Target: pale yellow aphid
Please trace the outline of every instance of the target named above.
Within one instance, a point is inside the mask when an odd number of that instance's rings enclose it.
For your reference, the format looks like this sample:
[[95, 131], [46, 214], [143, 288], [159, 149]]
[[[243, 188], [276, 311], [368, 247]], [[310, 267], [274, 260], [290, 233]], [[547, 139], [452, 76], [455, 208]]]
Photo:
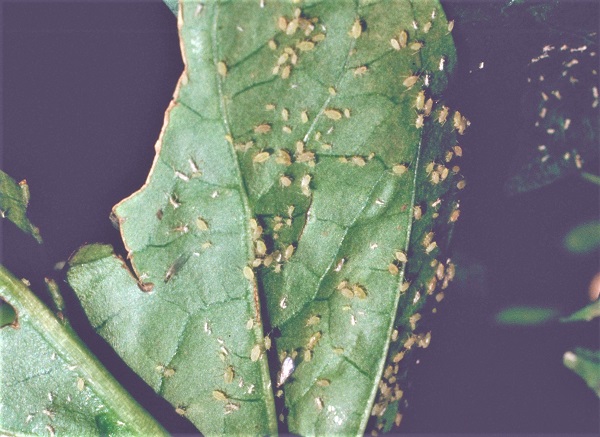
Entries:
[[281, 164], [287, 166], [291, 165], [291, 159], [290, 154], [286, 151], [282, 149], [281, 149], [277, 151], [277, 156], [275, 160], [277, 164]]
[[408, 39], [408, 35], [406, 31], [404, 30], [402, 30], [399, 34], [398, 38], [398, 42], [401, 48], [402, 48], [406, 47]]
[[309, 121], [308, 112], [306, 111], [302, 111], [301, 114], [301, 119], [302, 123], [307, 123]]
[[320, 323], [321, 317], [317, 315], [310, 316], [306, 323], [306, 326], [313, 326], [319, 323]]
[[254, 278], [254, 273], [251, 267], [247, 266], [245, 266], [243, 270], [244, 277], [249, 280], [253, 280]]
[[351, 158], [353, 164], [358, 166], [361, 167], [365, 166], [366, 164], [365, 159], [359, 156], [353, 156], [352, 159]]
[[324, 112], [325, 116], [330, 119], [336, 121], [341, 119], [342, 117], [342, 113], [339, 111], [335, 109], [325, 109]]
[[454, 27], [454, 20], [451, 20], [448, 24], [447, 28], [448, 32], [452, 32], [452, 31]]
[[257, 255], [262, 256], [266, 254], [267, 249], [266, 245], [263, 240], [257, 240], [256, 245], [256, 253]]
[[442, 106], [442, 108], [439, 113], [438, 118], [438, 122], [443, 125], [446, 122], [449, 110], [450, 109], [446, 106]]
[[401, 251], [396, 251], [395, 254], [396, 259], [401, 262], [404, 263], [408, 262], [407, 256], [405, 252]]
[[76, 383], [78, 391], [83, 391], [85, 386], [85, 382], [83, 378], [77, 378], [77, 383]]
[[181, 407], [177, 407], [175, 410], [176, 413], [181, 416], [185, 416], [186, 412], [185, 408]]
[[415, 53], [419, 51], [424, 45], [423, 43], [419, 41], [414, 41], [416, 42], [411, 43], [409, 47], [410, 49], [415, 51]]
[[262, 163], [266, 162], [269, 158], [270, 157], [270, 153], [268, 152], [261, 152], [254, 156], [253, 161], [255, 163]]
[[395, 164], [392, 168], [392, 170], [395, 174], [400, 175], [404, 174], [408, 169], [406, 165], [402, 164]]
[[271, 348], [272, 343], [271, 339], [269, 335], [266, 335], [264, 338], [264, 344], [265, 350], [270, 350]]
[[219, 390], [214, 390], [212, 393], [213, 398], [219, 401], [227, 401], [228, 397], [223, 391]]
[[360, 299], [365, 299], [367, 296], [367, 294], [363, 287], [357, 284], [355, 284], [352, 286], [352, 290], [354, 294], [354, 295]]
[[434, 241], [426, 247], [425, 252], [428, 254], [432, 252], [437, 246], [437, 243]]
[[330, 381], [327, 379], [320, 379], [316, 381], [316, 384], [321, 387], [326, 387], [330, 385]]
[[199, 217], [196, 220], [196, 224], [197, 228], [201, 231], [207, 231], [209, 228], [207, 223], [203, 218]]
[[361, 67], [357, 67], [354, 71], [354, 76], [361, 76], [365, 74], [367, 72], [368, 68], [367, 66], [359, 66]]
[[262, 353], [261, 348], [259, 344], [257, 344], [252, 348], [250, 356], [251, 360], [251, 361], [255, 362], [258, 361]]
[[301, 188], [303, 195], [308, 196], [310, 195], [310, 191], [309, 184], [310, 186], [311, 176], [307, 174], [302, 177], [301, 182]]
[[397, 50], [398, 52], [401, 49], [400, 44], [397, 39], [392, 38], [391, 40], [390, 38], [390, 43], [393, 49]]
[[411, 88], [416, 84], [419, 78], [419, 76], [415, 75], [411, 75], [404, 80], [403, 83], [404, 86], [410, 89]]
[[416, 109], [420, 111], [424, 108], [425, 104], [425, 92], [426, 91], [422, 90], [417, 94], [416, 102], [415, 100], [415, 105]]
[[289, 260], [291, 257], [295, 249], [293, 245], [292, 246], [291, 244], [287, 246], [284, 253], [284, 258], [285, 260]]
[[281, 75], [282, 79], [286, 79], [289, 78], [291, 71], [291, 67], [288, 65], [286, 65], [282, 70]]
[[398, 275], [399, 271], [398, 267], [393, 263], [390, 263], [388, 266], [388, 271], [393, 275]]
[[224, 382], [228, 384], [233, 382], [235, 374], [234, 370], [232, 366], [228, 366], [225, 370], [223, 377], [224, 377]]
[[228, 71], [227, 66], [224, 61], [221, 61], [217, 63], [217, 71], [220, 76], [224, 77], [226, 76]]
[[414, 207], [413, 214], [415, 220], [420, 220], [422, 217], [422, 208], [418, 205], [417, 205]]
[[268, 133], [271, 129], [271, 125], [265, 123], [259, 125], [254, 128], [254, 132], [258, 134], [264, 134]]
[[431, 22], [427, 22], [423, 27], [423, 29], [422, 29], [424, 33], [428, 33], [431, 28], [432, 24]]
[[288, 121], [289, 119], [289, 111], [285, 108], [283, 108], [281, 112], [281, 116], [284, 121]]
[[291, 186], [292, 182], [292, 179], [289, 177], [285, 175], [282, 175], [279, 180], [282, 187], [287, 187]]
[[459, 181], [456, 185], [456, 187], [460, 190], [464, 189], [466, 185], [466, 181], [464, 180]]
[[268, 45], [271, 50], [275, 50], [277, 49], [277, 45], [275, 41], [273, 40], [269, 40]]
[[343, 111], [344, 115], [346, 118], [350, 118], [351, 114], [350, 110], [349, 108], [345, 108]]
[[422, 114], [418, 114], [417, 118], [415, 121], [415, 127], [418, 129], [422, 128], [424, 125], [424, 115]]
[[304, 52], [313, 50], [315, 46], [315, 43], [311, 41], [303, 41], [299, 43], [298, 43], [296, 47], [301, 51], [303, 51]]
[[426, 117], [430, 115], [432, 111], [433, 105], [433, 101], [430, 97], [425, 103], [423, 112]]
[[357, 18], [354, 22], [349, 33], [348, 33], [352, 38], [357, 39], [361, 36], [362, 31], [362, 27], [360, 22]]

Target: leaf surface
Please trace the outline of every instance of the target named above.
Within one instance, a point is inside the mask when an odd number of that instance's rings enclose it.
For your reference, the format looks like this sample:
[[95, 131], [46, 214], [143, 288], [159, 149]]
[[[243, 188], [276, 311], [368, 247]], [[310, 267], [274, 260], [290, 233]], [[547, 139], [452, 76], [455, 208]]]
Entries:
[[[457, 112], [450, 111], [440, 98], [455, 64], [454, 46], [442, 9], [435, 1], [394, 0], [377, 2], [332, 1], [304, 2], [301, 8], [291, 2], [187, 2], [180, 4], [179, 25], [185, 69], [165, 119], [152, 171], [144, 188], [114, 208], [136, 277], [130, 276], [108, 247], [86, 247], [72, 259], [69, 279], [95, 327], [135, 371], [206, 433], [275, 433], [273, 391], [284, 398], [283, 419], [291, 432], [300, 434], [363, 433], [373, 413], [380, 421], [388, 406], [393, 410], [401, 396], [398, 354], [429, 343], [429, 333], [414, 333], [426, 296], [446, 287], [454, 272], [445, 252], [449, 229], [460, 214], [453, 195], [464, 186], [456, 163], [463, 151], [456, 143], [456, 132], [463, 133], [468, 121]], [[272, 357], [270, 375], [265, 353], [253, 362], [255, 348], [266, 349], [263, 325], [274, 341], [279, 362], [292, 358], [294, 373], [278, 378], [279, 363]]]
[[8, 175], [0, 170], [0, 215], [12, 222], [24, 232], [34, 237], [40, 244], [42, 240], [39, 229], [32, 224], [27, 217], [26, 212], [29, 201], [29, 188], [25, 180], [18, 183]]
[[57, 319], [21, 282], [0, 266], [0, 298], [3, 302], [2, 307], [11, 307], [17, 317], [10, 325], [0, 327], [0, 432], [11, 435], [167, 435], [161, 426], [145, 411], [139, 406], [90, 353], [71, 330]]

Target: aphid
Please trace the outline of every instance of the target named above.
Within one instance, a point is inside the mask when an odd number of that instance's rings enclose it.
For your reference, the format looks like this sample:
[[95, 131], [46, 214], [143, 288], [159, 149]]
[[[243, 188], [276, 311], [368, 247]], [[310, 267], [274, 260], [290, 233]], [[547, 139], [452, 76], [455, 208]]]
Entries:
[[361, 66], [357, 68], [356, 68], [353, 73], [355, 77], [364, 75], [368, 70], [368, 67], [366, 66]]
[[363, 287], [357, 284], [356, 284], [352, 286], [352, 290], [355, 296], [360, 299], [365, 299], [367, 296], [367, 294]]
[[292, 164], [290, 155], [286, 150], [280, 149], [277, 152], [277, 156], [275, 160], [277, 164], [288, 166]]
[[425, 250], [426, 253], [428, 254], [432, 252], [437, 246], [437, 243], [434, 241], [428, 245]]
[[228, 397], [223, 391], [219, 390], [214, 390], [212, 393], [213, 398], [219, 401], [227, 401]]
[[303, 360], [306, 362], [310, 362], [312, 359], [313, 354], [312, 350], [304, 350], [303, 355]]
[[395, 164], [392, 168], [392, 170], [395, 174], [400, 175], [404, 174], [408, 169], [406, 165], [402, 164]]
[[228, 384], [233, 382], [235, 375], [235, 374], [234, 370], [232, 366], [228, 366], [225, 370], [223, 377], [224, 377], [224, 382]]
[[252, 348], [250, 356], [252, 362], [254, 362], [258, 361], [262, 353], [261, 348], [259, 344], [257, 344]]
[[307, 111], [302, 111], [301, 114], [301, 119], [302, 123], [306, 123], [310, 120], [309, 119]]
[[77, 382], [76, 384], [77, 388], [79, 391], [83, 391], [85, 386], [85, 382], [83, 378], [77, 378]]
[[291, 67], [288, 65], [286, 65], [282, 70], [281, 75], [282, 79], [286, 79], [289, 78], [291, 71]]
[[448, 115], [449, 109], [447, 106], [442, 106], [442, 108], [439, 113], [438, 117], [438, 121], [441, 125], [445, 124]]
[[311, 176], [307, 174], [302, 177], [301, 182], [301, 188], [303, 195], [308, 196], [310, 195], [310, 191], [309, 184], [310, 186]]
[[299, 50], [304, 52], [313, 50], [315, 46], [315, 43], [311, 41], [301, 41], [301, 42], [296, 45], [296, 46]]
[[414, 208], [413, 212], [413, 216], [415, 220], [420, 220], [422, 216], [422, 210], [421, 206], [417, 205]]
[[349, 108], [345, 108], [343, 111], [344, 115], [346, 118], [350, 118], [351, 115], [350, 110]]
[[406, 47], [408, 39], [408, 35], [406, 31], [404, 30], [403, 30], [399, 33], [398, 40], [399, 47], [402, 48]]
[[362, 167], [366, 165], [366, 163], [364, 159], [362, 157], [358, 156], [353, 156], [351, 160], [352, 160], [352, 163], [360, 167]]
[[271, 339], [269, 335], [268, 335], [264, 337], [264, 344], [265, 350], [270, 350], [271, 348], [272, 343]]
[[421, 110], [424, 108], [425, 102], [425, 92], [426, 91], [422, 90], [417, 94], [416, 102], [415, 100], [415, 105], [416, 109], [420, 111]]
[[325, 116], [330, 119], [336, 121], [341, 119], [342, 117], [342, 113], [339, 111], [335, 109], [325, 109], [324, 112]]
[[411, 50], [415, 50], [413, 54], [418, 52], [424, 45], [424, 43], [419, 41], [414, 41], [416, 42], [411, 43], [409, 47]]
[[415, 85], [419, 78], [419, 76], [415, 75], [411, 75], [404, 80], [403, 83], [404, 86], [410, 89], [411, 88]]
[[424, 33], [428, 33], [431, 28], [432, 24], [431, 22], [427, 22], [423, 27], [423, 29], [422, 29]]
[[321, 387], [326, 387], [330, 385], [330, 381], [327, 379], [320, 379], [316, 381], [316, 384]]
[[357, 39], [361, 36], [362, 31], [362, 27], [360, 22], [357, 18], [354, 22], [349, 33], [348, 33], [352, 38]]
[[418, 114], [418, 115], [415, 122], [415, 127], [418, 129], [422, 128], [424, 125], [424, 115], [422, 114]]
[[249, 280], [253, 280], [254, 278], [254, 273], [251, 267], [247, 266], [246, 265], [243, 269], [243, 274], [245, 278]]
[[221, 61], [217, 63], [217, 71], [220, 76], [224, 77], [226, 76], [228, 71], [227, 66], [224, 61]]
[[452, 31], [454, 27], [454, 20], [451, 20], [448, 24], [447, 29], [449, 33], [452, 32]]
[[396, 259], [401, 262], [404, 263], [408, 262], [407, 256], [405, 252], [401, 251], [396, 251], [395, 254]]
[[460, 215], [460, 211], [459, 209], [455, 209], [451, 214], [449, 218], [449, 222], [456, 222], [458, 219]]
[[268, 133], [271, 129], [271, 125], [264, 123], [266, 124], [261, 124], [259, 125], [254, 128], [254, 132], [258, 134], [264, 134]]
[[207, 231], [209, 228], [207, 223], [203, 218], [199, 217], [196, 220], [196, 224], [197, 228], [201, 231]]
[[280, 178], [280, 183], [282, 187], [287, 187], [291, 186], [292, 182], [292, 179], [289, 177], [285, 175], [282, 175]]
[[456, 187], [460, 190], [464, 189], [466, 185], [466, 181], [464, 180], [459, 181], [456, 185]]
[[462, 148], [458, 144], [453, 147], [454, 153], [455, 153], [457, 157], [462, 157]]
[[281, 112], [282, 119], [285, 121], [288, 121], [289, 117], [289, 111], [285, 108], [283, 108]]
[[402, 48], [401, 47], [399, 41], [393, 38], [391, 40], [390, 38], [390, 43], [393, 49], [394, 49], [398, 51]]
[[307, 345], [306, 344], [306, 348], [309, 350], [312, 350], [317, 344], [320, 340], [322, 336], [322, 335], [321, 331], [317, 331], [311, 336]]
[[271, 50], [275, 50], [277, 49], [277, 45], [275, 41], [273, 40], [269, 40], [268, 45]]
[[291, 244], [287, 246], [284, 253], [284, 258], [285, 260], [289, 260], [291, 257], [293, 253], [295, 248], [293, 248], [295, 247]]
[[397, 275], [399, 274], [399, 270], [397, 266], [393, 263], [390, 263], [388, 266], [388, 271], [393, 275]]

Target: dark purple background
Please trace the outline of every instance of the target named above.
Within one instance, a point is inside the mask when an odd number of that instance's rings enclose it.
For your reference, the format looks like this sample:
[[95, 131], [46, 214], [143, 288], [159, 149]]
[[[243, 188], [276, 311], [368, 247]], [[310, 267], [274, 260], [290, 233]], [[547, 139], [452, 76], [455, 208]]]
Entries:
[[[455, 36], [463, 64], [455, 100], [474, 124], [462, 143], [469, 187], [463, 199], [460, 224], [455, 234], [457, 261], [464, 273], [440, 307], [433, 325], [433, 343], [421, 356], [408, 397], [410, 408], [403, 425], [403, 432], [599, 432], [599, 401], [580, 379], [562, 366], [562, 352], [577, 345], [598, 347], [598, 324], [504, 329], [493, 324], [493, 316], [499, 309], [516, 304], [550, 305], [566, 313], [584, 305], [587, 283], [598, 268], [598, 257], [569, 256], [561, 247], [562, 235], [575, 224], [598, 216], [598, 192], [592, 185], [573, 178], [529, 194], [507, 199], [501, 191], [508, 165], [515, 152], [522, 66], [545, 44], [545, 35], [533, 26], [506, 34], [500, 29], [457, 29]], [[9, 224], [2, 229], [3, 263], [18, 276], [30, 278], [34, 289], [43, 290], [43, 275], [62, 276], [51, 268], [85, 242], [111, 243], [122, 253], [120, 237], [107, 218], [113, 205], [140, 187], [151, 164], [164, 113], [182, 68], [174, 16], [160, 0], [132, 2], [23, 2], [2, 1], [2, 109], [3, 113], [2, 168], [18, 180], [26, 178], [33, 193], [29, 216], [40, 228], [46, 244], [38, 246]], [[146, 386], [91, 329], [67, 285], [63, 286], [74, 326], [96, 354], [145, 407], [172, 432], [191, 433], [195, 429]], [[598, 18], [598, 3], [570, 2], [584, 20]], [[506, 47], [489, 56], [500, 38]], [[469, 74], [484, 59], [486, 69]]]

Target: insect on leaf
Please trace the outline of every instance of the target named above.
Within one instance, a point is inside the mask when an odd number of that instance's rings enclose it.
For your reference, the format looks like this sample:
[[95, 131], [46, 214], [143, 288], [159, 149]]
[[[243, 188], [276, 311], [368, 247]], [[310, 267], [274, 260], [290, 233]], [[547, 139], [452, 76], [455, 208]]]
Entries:
[[[449, 231], [460, 212], [454, 195], [466, 185], [459, 174], [462, 151], [455, 138], [469, 125], [465, 117], [444, 105], [442, 95], [457, 61], [448, 24], [437, 1], [392, 0], [377, 3], [346, 1], [310, 2], [181, 2], [178, 18], [185, 69], [165, 118], [154, 164], [145, 186], [114, 208], [134, 274], [105, 246], [84, 247], [71, 261], [69, 279], [93, 325], [140, 376], [204, 433], [277, 433], [273, 390], [282, 390], [285, 408], [279, 411], [283, 430], [300, 434], [361, 434], [369, 427], [391, 427], [389, 412], [395, 410], [406, 382], [396, 356], [429, 344], [430, 334], [419, 329], [416, 322], [429, 294], [439, 301], [455, 270], [446, 253]], [[403, 46], [389, 43], [402, 34]], [[265, 345], [264, 329], [272, 333]]]

